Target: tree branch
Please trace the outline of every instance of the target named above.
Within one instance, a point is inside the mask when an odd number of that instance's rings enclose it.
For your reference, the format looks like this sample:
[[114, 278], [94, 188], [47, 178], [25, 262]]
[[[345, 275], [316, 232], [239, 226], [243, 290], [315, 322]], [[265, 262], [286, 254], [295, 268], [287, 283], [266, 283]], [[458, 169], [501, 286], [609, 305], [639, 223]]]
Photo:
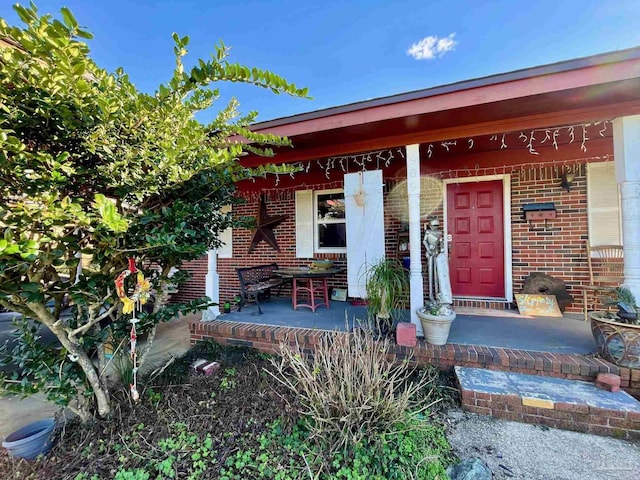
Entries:
[[74, 330], [67, 329], [68, 335], [71, 340], [75, 342], [77, 336], [86, 333], [90, 328], [98, 323], [105, 318], [111, 315], [117, 308], [117, 304], [113, 304], [110, 308], [100, 315], [96, 317], [91, 318], [87, 323], [79, 327]]

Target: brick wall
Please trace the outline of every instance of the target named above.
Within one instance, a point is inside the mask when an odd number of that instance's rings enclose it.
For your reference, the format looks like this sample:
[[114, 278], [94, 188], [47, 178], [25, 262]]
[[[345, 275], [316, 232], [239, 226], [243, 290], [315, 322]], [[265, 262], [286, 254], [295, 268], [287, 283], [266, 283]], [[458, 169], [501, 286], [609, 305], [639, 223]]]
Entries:
[[[514, 294], [521, 290], [524, 278], [533, 272], [542, 272], [564, 280], [575, 302], [566, 310], [577, 313], [582, 310], [580, 293], [575, 287], [589, 282], [585, 246], [588, 236], [586, 182], [586, 167], [584, 163], [570, 166], [577, 173], [570, 193], [560, 187], [560, 178], [568, 160], [564, 159], [543, 167], [503, 169], [510, 173], [511, 181], [512, 262]], [[251, 254], [247, 254], [252, 236], [252, 230], [238, 228], [233, 230], [233, 259], [218, 259], [221, 288], [220, 293], [222, 301], [231, 299], [240, 291], [235, 268], [276, 262], [281, 266], [297, 266], [307, 263], [309, 259], [298, 259], [295, 255], [295, 189], [289, 189], [270, 194], [266, 201], [269, 215], [289, 215], [274, 231], [280, 249], [279, 253], [262, 241]], [[406, 201], [406, 197], [388, 194], [404, 177], [392, 178], [385, 178], [385, 237], [387, 258], [395, 258], [397, 253], [397, 234], [404, 226], [396, 213], [407, 207], [401, 204]], [[194, 275], [193, 279], [184, 286], [175, 298], [182, 300], [204, 295], [204, 278], [206, 274], [206, 256], [187, 265]], [[558, 218], [547, 221], [546, 228], [544, 221], [529, 223], [524, 220], [522, 210], [524, 203], [554, 202]], [[512, 304], [492, 301], [462, 300], [455, 304], [488, 308], [509, 308]], [[238, 217], [255, 217], [260, 203], [256, 200], [238, 207], [234, 213]], [[346, 268], [345, 254], [323, 254], [316, 257], [333, 259], [337, 266]], [[437, 170], [433, 166], [425, 172], [437, 178], [451, 178], [453, 171]], [[496, 174], [496, 167], [474, 169], [469, 175], [480, 176]], [[330, 281], [330, 287], [346, 288], [346, 273]], [[430, 215], [438, 217], [444, 224], [441, 200]], [[389, 171], [389, 175], [403, 175], [402, 171]], [[422, 258], [425, 275], [427, 270], [424, 257]], [[327, 188], [335, 188], [334, 180]], [[297, 184], [304, 185], [304, 177]], [[427, 287], [425, 279], [425, 295]]]
[[205, 284], [207, 272], [207, 256], [205, 255], [198, 259], [190, 262], [186, 262], [181, 266], [192, 274], [192, 278], [180, 287], [179, 291], [171, 296], [171, 302], [182, 302], [205, 296]]
[[[524, 279], [532, 272], [541, 272], [564, 280], [575, 301], [568, 311], [580, 311], [580, 292], [575, 290], [575, 286], [589, 282], [585, 243], [588, 238], [588, 227], [585, 164], [575, 166], [576, 174], [575, 180], [570, 192], [559, 187], [561, 172], [557, 166], [552, 166], [520, 171], [512, 175], [511, 184], [512, 191], [511, 202], [513, 273], [514, 292], [520, 292]], [[554, 202], [558, 218], [549, 220], [546, 225], [544, 221], [526, 222], [523, 218], [522, 208], [526, 203]]]
[[[414, 349], [393, 344], [391, 352], [395, 359], [399, 361], [410, 359], [421, 365], [435, 365], [443, 369], [460, 366], [515, 372], [526, 374], [592, 382], [599, 373], [613, 373], [621, 376], [621, 388], [636, 397], [640, 397], [640, 369], [633, 369], [618, 367], [602, 359], [574, 354], [559, 354], [475, 345], [449, 344], [438, 346], [430, 344], [419, 338], [418, 343]], [[192, 344], [209, 338], [223, 344], [244, 346], [254, 348], [266, 353], [277, 353], [280, 343], [285, 340], [299, 343], [303, 349], [314, 350], [318, 338], [327, 332], [311, 329], [281, 327], [226, 321], [190, 323], [190, 338]]]

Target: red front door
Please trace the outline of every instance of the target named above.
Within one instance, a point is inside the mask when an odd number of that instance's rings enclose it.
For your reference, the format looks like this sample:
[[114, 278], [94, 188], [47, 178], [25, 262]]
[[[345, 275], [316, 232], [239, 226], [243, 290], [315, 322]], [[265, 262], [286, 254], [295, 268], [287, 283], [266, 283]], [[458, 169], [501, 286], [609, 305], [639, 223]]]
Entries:
[[447, 232], [450, 236], [449, 251], [452, 293], [457, 296], [468, 296], [490, 298], [505, 298], [504, 250], [503, 185], [501, 180], [449, 184], [447, 188]]

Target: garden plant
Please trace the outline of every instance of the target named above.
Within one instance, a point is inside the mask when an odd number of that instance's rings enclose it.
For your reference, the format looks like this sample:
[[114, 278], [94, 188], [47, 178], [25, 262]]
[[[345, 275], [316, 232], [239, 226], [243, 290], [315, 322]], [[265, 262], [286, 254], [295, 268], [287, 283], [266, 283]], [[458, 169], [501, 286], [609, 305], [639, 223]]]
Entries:
[[235, 99], [221, 109], [210, 123], [197, 122], [194, 115], [213, 106], [219, 95], [219, 82], [241, 82], [302, 98], [308, 93], [273, 73], [228, 61], [228, 48], [220, 41], [211, 57], [186, 69], [183, 62], [190, 38], [174, 34], [175, 67], [172, 76], [151, 94], [140, 92], [122, 69], [109, 73], [94, 63], [84, 40], [92, 37], [64, 7], [59, 18], [39, 14], [35, 5], [14, 7], [24, 25], [12, 26], [0, 18], [0, 290], [0, 306], [46, 326], [55, 336], [59, 344], [44, 346], [31, 323], [21, 322], [14, 349], [5, 352], [4, 360], [21, 366], [10, 375], [1, 374], [2, 393], [30, 394], [42, 391], [49, 400], [75, 409], [83, 418], [109, 416], [113, 407], [105, 375], [104, 345], [110, 338], [116, 346], [126, 336], [128, 315], [124, 315], [113, 284], [117, 275], [127, 268], [127, 259], [133, 257], [151, 283], [154, 299], [151, 309], [139, 315], [139, 330], [151, 345], [157, 323], [206, 306], [210, 301], [205, 298], [184, 304], [166, 304], [168, 287], [184, 280], [181, 264], [217, 247], [219, 232], [241, 221], [221, 212], [223, 206], [234, 203], [234, 182], [269, 173], [290, 171], [284, 167], [268, 166], [253, 170], [243, 167], [237, 159], [246, 152], [271, 156], [271, 146], [290, 145], [286, 138], [252, 132], [249, 127], [257, 113], [239, 115]]

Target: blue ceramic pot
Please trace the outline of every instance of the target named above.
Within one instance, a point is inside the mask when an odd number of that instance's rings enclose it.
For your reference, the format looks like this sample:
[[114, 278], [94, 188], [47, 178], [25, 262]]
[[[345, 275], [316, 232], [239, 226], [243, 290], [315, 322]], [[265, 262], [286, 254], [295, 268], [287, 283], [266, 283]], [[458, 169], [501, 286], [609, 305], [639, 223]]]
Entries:
[[53, 446], [51, 435], [55, 427], [55, 419], [51, 417], [31, 423], [8, 435], [1, 445], [10, 452], [12, 456], [32, 460], [36, 458], [39, 454], [46, 454]]

